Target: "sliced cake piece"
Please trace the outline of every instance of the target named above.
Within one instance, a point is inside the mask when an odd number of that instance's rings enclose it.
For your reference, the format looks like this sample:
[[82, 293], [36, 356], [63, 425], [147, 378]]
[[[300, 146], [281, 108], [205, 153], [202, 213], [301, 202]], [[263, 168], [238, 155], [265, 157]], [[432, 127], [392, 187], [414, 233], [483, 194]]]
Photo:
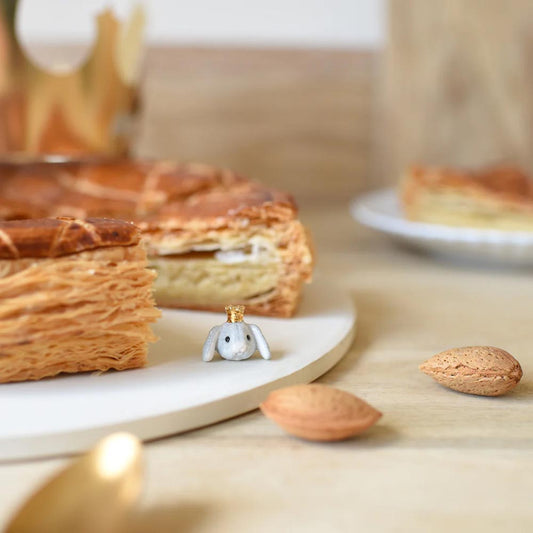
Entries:
[[51, 218], [0, 222], [0, 382], [35, 380], [65, 372], [70, 373], [99, 370], [137, 368], [146, 363], [147, 343], [156, 340], [149, 326], [161, 314], [154, 306], [151, 284], [156, 274], [147, 268], [146, 252], [140, 241], [140, 232], [134, 225], [123, 221], [98, 218], [79, 220], [71, 218]]
[[295, 202], [290, 195], [260, 185], [228, 171], [198, 164], [123, 160], [110, 162], [12, 165], [0, 165], [0, 216], [4, 218], [18, 218], [47, 215], [72, 215], [80, 218], [103, 216], [130, 220], [140, 227], [148, 252], [150, 264], [159, 274], [155, 284], [156, 298], [158, 305], [222, 311], [227, 304], [245, 304], [249, 313], [286, 317], [293, 315], [296, 310], [303, 284], [311, 279], [313, 261], [308, 234], [298, 218]]
[[473, 172], [463, 171], [455, 169], [416, 166], [408, 171], [401, 184], [401, 197], [406, 216], [412, 220], [447, 225], [522, 231], [533, 231], [533, 182], [524, 172], [512, 167], [495, 167]]

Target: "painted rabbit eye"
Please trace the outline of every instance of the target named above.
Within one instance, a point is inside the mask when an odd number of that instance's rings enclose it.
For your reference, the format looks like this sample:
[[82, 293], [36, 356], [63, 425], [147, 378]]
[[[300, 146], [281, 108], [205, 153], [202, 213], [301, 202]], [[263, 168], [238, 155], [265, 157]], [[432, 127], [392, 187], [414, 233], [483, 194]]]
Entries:
[[249, 342], [251, 339], [250, 335], [248, 334], [247, 333], [246, 337]]
[[225, 342], [229, 343], [230, 341], [230, 337], [228, 336], [225, 337]]

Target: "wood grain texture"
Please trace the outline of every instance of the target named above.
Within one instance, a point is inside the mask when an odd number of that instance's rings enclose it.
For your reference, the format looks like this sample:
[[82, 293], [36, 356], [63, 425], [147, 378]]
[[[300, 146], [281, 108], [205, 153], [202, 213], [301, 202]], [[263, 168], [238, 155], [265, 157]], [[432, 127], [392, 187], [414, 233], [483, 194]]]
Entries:
[[[345, 358], [319, 381], [358, 395], [384, 413], [382, 419], [362, 436], [340, 443], [326, 444], [308, 443], [289, 436], [257, 411], [204, 429], [147, 444], [147, 479], [142, 507], [128, 533], [189, 531], [211, 533], [223, 531], [370, 532], [529, 531], [533, 528], [531, 497], [533, 490], [533, 353], [531, 349], [531, 305], [533, 290], [529, 271], [476, 268], [469, 264], [442, 262], [392, 246], [388, 240], [355, 225], [342, 202], [302, 211], [316, 238], [319, 259], [318, 274], [334, 280], [353, 295], [359, 309], [358, 336]], [[499, 399], [470, 396], [445, 389], [418, 371], [418, 365], [435, 353], [451, 347], [472, 344], [491, 344], [505, 349], [517, 356], [525, 375], [515, 390]], [[31, 489], [65, 460], [53, 460], [0, 466], [0, 524]]]
[[383, 163], [390, 182], [394, 181], [405, 166], [413, 162], [468, 166], [479, 166], [503, 161], [516, 163], [533, 172], [533, 99], [530, 94], [533, 77], [533, 4], [528, 0], [452, 0], [445, 2], [428, 2], [424, 0], [390, 0], [389, 31], [389, 44], [386, 56], [386, 136], [384, 141], [387, 158]]
[[203, 49], [151, 49], [148, 54], [145, 94], [145, 116], [137, 151], [143, 155], [201, 161], [228, 167], [275, 187], [287, 189], [299, 196], [342, 197], [355, 194], [368, 178], [371, 162], [371, 145], [370, 130], [374, 109], [375, 53], [350, 51]]
[[[302, 217], [312, 230], [317, 247], [317, 275], [333, 280], [355, 297], [359, 312], [358, 335], [347, 356], [320, 381], [354, 393], [384, 413], [380, 422], [361, 437], [335, 444], [308, 443], [289, 437], [257, 411], [211, 427], [147, 444], [146, 488], [142, 507], [127, 531], [131, 533], [188, 531], [202, 533], [226, 531], [361, 532], [524, 532], [533, 530], [531, 499], [533, 492], [533, 357], [531, 333], [531, 305], [533, 294], [530, 271], [475, 267], [470, 264], [437, 261], [393, 246], [387, 239], [355, 225], [347, 210], [348, 195], [364, 184], [373, 149], [369, 102], [374, 100], [376, 55], [349, 54], [336, 61], [332, 52], [251, 51], [233, 54], [165, 50], [152, 56], [152, 77], [147, 83], [147, 128], [141, 140], [142, 151], [158, 155], [211, 160], [294, 189], [302, 205]], [[418, 365], [432, 355], [449, 347], [488, 344], [508, 350], [520, 361], [525, 375], [515, 390], [502, 398], [479, 398], [444, 389], [418, 371]], [[8, 516], [32, 488], [66, 460], [53, 460], [0, 466], [0, 524], [5, 524]], [[333, 200], [331, 182], [343, 196]], [[343, 74], [336, 69], [359, 66]], [[257, 103], [250, 91], [261, 94]], [[323, 66], [315, 73], [315, 60]]]

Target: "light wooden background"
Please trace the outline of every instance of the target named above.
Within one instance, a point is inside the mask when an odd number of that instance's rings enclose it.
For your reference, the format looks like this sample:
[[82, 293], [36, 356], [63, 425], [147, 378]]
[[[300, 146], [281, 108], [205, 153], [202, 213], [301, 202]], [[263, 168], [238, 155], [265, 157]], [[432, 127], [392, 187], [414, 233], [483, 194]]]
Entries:
[[[146, 125], [139, 143], [142, 154], [204, 160], [233, 167], [269, 183], [292, 189], [303, 208], [302, 217], [314, 236], [317, 252], [316, 282], [331, 280], [352, 295], [359, 311], [358, 334], [346, 357], [320, 381], [357, 394], [385, 413], [383, 419], [365, 435], [342, 443], [326, 444], [308, 443], [289, 437], [258, 411], [200, 430], [146, 444], [146, 482], [142, 505], [127, 533], [312, 532], [479, 532], [533, 532], [533, 361], [531, 324], [533, 293], [530, 270], [508, 269], [433, 258], [397, 247], [383, 236], [355, 225], [347, 209], [348, 200], [358, 189], [374, 185], [372, 174], [380, 160], [374, 148], [386, 132], [373, 119], [379, 97], [379, 58], [368, 52], [159, 50], [150, 53], [146, 100]], [[514, 392], [500, 399], [468, 396], [442, 388], [417, 370], [418, 364], [435, 353], [451, 347], [472, 344], [489, 344], [509, 350], [521, 361], [525, 376]], [[66, 462], [65, 457], [47, 460], [0, 465], [0, 525], [4, 526], [12, 512], [34, 488]]]
[[444, 2], [421, 0], [389, 0], [389, 39], [386, 57], [386, 135], [384, 141], [383, 173], [396, 176], [406, 164], [416, 161], [437, 164], [476, 166], [502, 162], [516, 163], [533, 173], [533, 2], [529, 0], [448, 0]]
[[[304, 209], [302, 215], [316, 238], [318, 252], [317, 283], [321, 278], [338, 284], [352, 296], [359, 312], [356, 341], [341, 362], [319, 381], [359, 395], [384, 413], [378, 424], [360, 437], [337, 443], [309, 443], [289, 436], [257, 411], [206, 428], [146, 444], [146, 482], [140, 510], [122, 533], [526, 533], [533, 531], [533, 353], [531, 349], [531, 303], [533, 299], [532, 271], [508, 270], [432, 258], [396, 247], [385, 237], [356, 226], [343, 203], [336, 201]], [[510, 350], [521, 362], [525, 377], [513, 392], [501, 398], [476, 397], [445, 389], [417, 370], [419, 364], [433, 354], [450, 347], [485, 343]], [[41, 483], [67, 462], [65, 458], [0, 464], [0, 526], [4, 526], [12, 511]]]
[[145, 117], [138, 146], [138, 154], [202, 161], [230, 167], [267, 184], [291, 190], [302, 200], [321, 198], [347, 198], [353, 195], [371, 179], [373, 153], [371, 138], [375, 103], [378, 64], [376, 52], [345, 51], [203, 49], [152, 49], [147, 56]]

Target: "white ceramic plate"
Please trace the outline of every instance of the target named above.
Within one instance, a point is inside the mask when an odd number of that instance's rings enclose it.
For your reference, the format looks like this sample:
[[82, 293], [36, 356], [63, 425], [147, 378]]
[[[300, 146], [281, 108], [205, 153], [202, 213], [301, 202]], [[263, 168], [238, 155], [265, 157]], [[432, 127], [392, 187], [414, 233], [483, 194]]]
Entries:
[[351, 298], [347, 292], [318, 281], [307, 288], [298, 316], [291, 319], [248, 317], [247, 321], [259, 325], [271, 347], [272, 359], [267, 361], [257, 355], [246, 361], [225, 361], [217, 357], [207, 364], [201, 360], [201, 349], [209, 329], [225, 320], [225, 314], [166, 310], [154, 329], [161, 339], [151, 347], [148, 367], [130, 371], [63, 376], [41, 381], [0, 385], [0, 459], [26, 458], [81, 451], [88, 448], [99, 438], [115, 430], [131, 431], [142, 439], [151, 439], [200, 427], [256, 408], [271, 390], [289, 384], [309, 382], [317, 378], [338, 362], [350, 346], [355, 332], [356, 312]]
[[457, 227], [408, 221], [403, 215], [396, 190], [391, 188], [380, 190], [362, 195], [352, 202], [351, 213], [358, 222], [400, 240], [432, 252], [450, 254], [480, 261], [488, 260], [505, 264], [526, 265], [533, 265], [533, 232], [519, 232]]

